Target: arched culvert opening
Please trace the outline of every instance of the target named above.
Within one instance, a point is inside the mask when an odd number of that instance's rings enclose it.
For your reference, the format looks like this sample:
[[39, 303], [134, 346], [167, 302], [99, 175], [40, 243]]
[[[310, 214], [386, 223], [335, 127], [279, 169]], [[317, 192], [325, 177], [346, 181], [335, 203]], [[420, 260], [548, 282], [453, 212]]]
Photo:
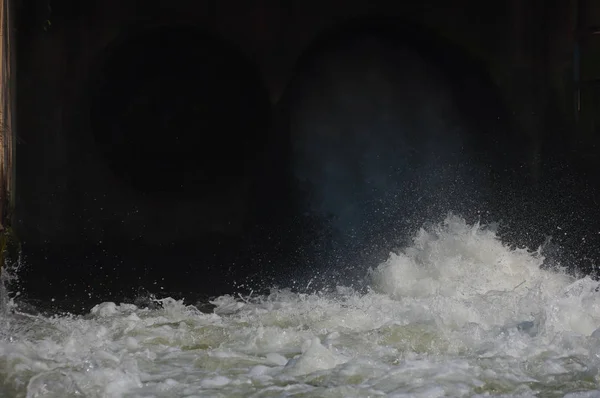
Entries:
[[[325, 266], [348, 278], [334, 283], [351, 283], [352, 277], [362, 278], [368, 266], [373, 266], [386, 257], [393, 248], [401, 246], [424, 221], [435, 221], [447, 211], [453, 211], [474, 219], [490, 209], [485, 201], [494, 200], [496, 189], [501, 189], [497, 181], [517, 186], [507, 175], [495, 179], [493, 173], [519, 167], [525, 140], [511, 126], [506, 108], [484, 65], [462, 50], [422, 28], [391, 18], [372, 18], [349, 23], [325, 33], [312, 44], [298, 62], [294, 76], [279, 107], [281, 126], [289, 136], [291, 179], [295, 180], [297, 189], [290, 197], [298, 199], [296, 212], [308, 216], [297, 226], [301, 231], [313, 230], [312, 236], [297, 233], [306, 240], [295, 245], [303, 247], [302, 256], [313, 256], [311, 263]], [[342, 271], [340, 267], [356, 267], [356, 272]], [[302, 268], [303, 275], [312, 273]]]
[[[339, 81], [359, 80], [361, 75], [352, 71], [352, 63], [344, 65], [334, 59], [352, 59], [364, 65], [363, 69], [370, 68], [370, 74], [376, 74], [376, 68], [393, 67], [397, 75], [408, 76], [405, 80], [420, 73], [431, 87], [437, 87], [439, 93], [444, 93], [452, 101], [453, 111], [461, 120], [462, 124], [474, 131], [471, 138], [481, 145], [496, 145], [506, 141], [506, 135], [514, 134], [522, 138], [523, 131], [516, 131], [511, 114], [483, 59], [479, 58], [456, 43], [444, 38], [426, 27], [394, 17], [380, 17], [374, 16], [349, 21], [326, 30], [313, 41], [298, 60], [292, 81], [288, 88], [283, 102], [296, 101], [305, 93], [311, 91], [311, 83], [324, 76], [340, 73]], [[502, 148], [515, 154], [516, 147]], [[364, 55], [367, 59], [352, 58], [359, 54]], [[363, 48], [373, 46], [369, 52]], [[430, 89], [428, 93], [436, 93]]]
[[119, 40], [109, 47], [91, 88], [90, 123], [95, 142], [114, 174], [128, 182], [135, 190], [145, 194], [170, 195], [176, 197], [196, 197], [228, 191], [252, 178], [256, 161], [265, 142], [270, 115], [269, 97], [257, 70], [234, 48], [223, 40], [199, 29], [184, 27], [161, 27], [138, 33]]

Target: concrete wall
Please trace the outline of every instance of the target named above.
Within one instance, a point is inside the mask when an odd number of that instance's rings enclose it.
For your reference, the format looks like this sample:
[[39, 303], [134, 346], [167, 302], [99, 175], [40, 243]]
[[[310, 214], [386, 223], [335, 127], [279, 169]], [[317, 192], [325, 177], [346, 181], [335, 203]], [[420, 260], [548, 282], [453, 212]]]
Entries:
[[[303, 81], [298, 65], [304, 65], [321, 39], [349, 22], [375, 16], [386, 16], [405, 27], [406, 37], [401, 40], [419, 47], [422, 35], [434, 40], [437, 50], [446, 49], [455, 64], [488, 76], [492, 84], [472, 93], [500, 97], [500, 103], [483, 110], [484, 98], [472, 98], [463, 113], [486, 111], [488, 117], [497, 112], [511, 132], [498, 128], [498, 142], [526, 151], [530, 168], [509, 183], [529, 188], [509, 198], [504, 192], [491, 200], [510, 218], [519, 218], [513, 241], [520, 244], [552, 232], [558, 223], [577, 249], [595, 217], [594, 191], [576, 193], [581, 186], [590, 186], [590, 178], [575, 182], [574, 173], [551, 170], [547, 165], [564, 154], [579, 150], [565, 162], [569, 166], [577, 161], [590, 172], [598, 163], [596, 130], [599, 98], [591, 88], [581, 89], [581, 106], [577, 108], [574, 57], [576, 27], [600, 25], [599, 2], [575, 0], [509, 0], [501, 2], [425, 0], [418, 2], [361, 1], [191, 0], [87, 0], [14, 0], [18, 16], [15, 26], [18, 70], [15, 222], [18, 236], [23, 242], [28, 265], [20, 277], [29, 284], [23, 291], [46, 292], [54, 298], [59, 294], [113, 292], [123, 287], [160, 286], [219, 294], [231, 290], [221, 285], [253, 273], [264, 279], [266, 269], [280, 267], [273, 252], [298, 253], [296, 237], [315, 240], [307, 231], [315, 230], [312, 219], [302, 219], [293, 231], [277, 223], [283, 209], [296, 199], [296, 192], [286, 184], [290, 130], [285, 124], [294, 84]], [[246, 152], [251, 171], [230, 184], [191, 196], [160, 194], [161, 180], [153, 192], [142, 192], [114, 173], [95, 136], [90, 99], [108, 61], [136, 35], [161, 27], [184, 26], [198, 28], [230, 43], [250, 66], [238, 65], [240, 72], [256, 73], [265, 91], [257, 90], [255, 100], [264, 101], [264, 127], [237, 133], [249, 141], [227, 135], [221, 140], [239, 152]], [[596, 43], [588, 40], [582, 48], [582, 79], [594, 79], [598, 64]], [[218, 77], [227, 91], [236, 72]], [[454, 86], [480, 84], [464, 75]], [[390, 249], [374, 235], [370, 238], [384, 251]], [[236, 157], [222, 148], [213, 155]], [[149, 137], [162, 143], [171, 137]], [[577, 9], [587, 19], [578, 22]], [[235, 119], [241, 116], [233, 113], [225, 117]], [[534, 185], [543, 179], [544, 189]], [[324, 237], [318, 244], [328, 245]], [[239, 271], [246, 263], [250, 269]]]
[[[52, 2], [31, 0], [18, 2], [19, 10], [19, 149], [18, 220], [23, 238], [32, 242], [77, 243], [83, 238], [101, 242], [108, 235], [134, 239], [136, 234], [149, 243], [193, 239], [198, 232], [196, 225], [212, 225], [205, 229], [236, 235], [243, 229], [245, 194], [238, 195], [239, 202], [223, 206], [221, 215], [213, 209], [197, 212], [198, 202], [163, 200], [139, 196], [112, 176], [96, 153], [85, 118], [84, 97], [91, 74], [104, 62], [110, 45], [133, 32], [161, 25], [195, 25], [211, 31], [231, 42], [260, 70], [273, 104], [277, 103], [293, 73], [297, 60], [315, 39], [325, 31], [353, 18], [374, 14], [383, 14], [422, 25], [462, 48], [466, 54], [481, 62], [497, 84], [516, 123], [515, 128], [533, 137], [553, 134], [551, 127], [567, 125], [572, 117], [571, 61], [572, 57], [572, 4], [568, 1], [518, 1], [490, 4], [486, 2], [463, 0], [450, 6], [448, 2], [431, 0], [415, 5], [403, 2], [263, 1], [151, 1], [143, 2], [115, 0], [82, 2], [65, 0]], [[107, 192], [121, 192], [118, 196], [107, 197]], [[113, 208], [112, 214], [103, 213], [102, 208]], [[172, 220], [183, 220], [174, 229]], [[192, 220], [183, 214], [197, 214]]]

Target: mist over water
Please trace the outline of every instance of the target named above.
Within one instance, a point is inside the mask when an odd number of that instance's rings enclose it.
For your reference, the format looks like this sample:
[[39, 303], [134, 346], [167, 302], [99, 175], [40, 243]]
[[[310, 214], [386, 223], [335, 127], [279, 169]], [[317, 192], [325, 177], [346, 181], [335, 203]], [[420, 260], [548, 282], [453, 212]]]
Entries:
[[[309, 236], [303, 252], [303, 262], [315, 264], [311, 271], [333, 277], [336, 273], [346, 275], [345, 283], [358, 285], [366, 267], [373, 266], [385, 259], [390, 250], [405, 246], [413, 234], [426, 222], [438, 223], [447, 211], [452, 210], [473, 222], [479, 220], [486, 222], [498, 221], [497, 207], [510, 207], [506, 197], [515, 197], [513, 187], [527, 181], [527, 140], [497, 126], [500, 112], [480, 130], [475, 130], [469, 120], [486, 119], [474, 108], [464, 109], [465, 98], [478, 93], [465, 91], [440, 71], [441, 67], [424, 58], [415, 50], [392, 41], [369, 35], [359, 35], [320, 53], [305, 65], [302, 74], [289, 91], [289, 127], [291, 144], [292, 173], [300, 188], [300, 211], [316, 220], [315, 234]], [[303, 275], [294, 274], [299, 280]]]
[[437, 82], [423, 69], [428, 66], [411, 52], [395, 53], [393, 60], [383, 59], [381, 45], [367, 40], [351, 53], [359, 60], [348, 64], [347, 54], [329, 54], [318, 66], [324, 70], [302, 87], [291, 121], [294, 156], [294, 172], [300, 183], [306, 183], [310, 192], [310, 210], [326, 216], [332, 215], [335, 233], [340, 235], [346, 233], [349, 239], [362, 237], [369, 234], [369, 220], [374, 224], [383, 216], [391, 213], [394, 200], [403, 204], [411, 191], [417, 191], [417, 182], [420, 186], [437, 185], [435, 179], [453, 181], [444, 177], [450, 171], [463, 145], [463, 137], [456, 131], [459, 127], [447, 94], [443, 86], [433, 88]]
[[334, 291], [306, 293], [281, 288], [261, 297], [228, 295], [213, 299], [214, 311], [203, 314], [197, 307], [168, 298], [156, 300], [154, 308], [142, 308], [131, 304], [99, 303], [85, 316], [59, 315], [49, 316], [24, 314], [13, 301], [0, 329], [0, 396], [13, 397], [268, 397], [279, 396], [334, 397], [391, 396], [397, 397], [488, 396], [555, 396], [588, 397], [600, 395], [600, 306], [599, 283], [587, 277], [578, 279], [559, 270], [542, 269], [544, 252], [510, 248], [501, 242], [493, 227], [467, 223], [459, 216], [450, 214], [441, 222], [421, 229], [406, 248], [390, 254], [387, 260], [367, 272], [368, 290], [365, 294], [339, 284]]

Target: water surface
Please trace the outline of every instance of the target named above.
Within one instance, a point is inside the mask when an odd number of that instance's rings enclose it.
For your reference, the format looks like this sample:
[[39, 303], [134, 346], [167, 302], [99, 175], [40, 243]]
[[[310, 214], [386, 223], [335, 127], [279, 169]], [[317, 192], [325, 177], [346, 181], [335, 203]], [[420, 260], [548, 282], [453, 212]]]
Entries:
[[269, 296], [222, 296], [213, 301], [214, 311], [208, 314], [182, 301], [167, 298], [159, 300], [157, 308], [140, 308], [132, 304], [98, 303], [87, 315], [31, 315], [14, 310], [4, 316], [0, 330], [0, 397], [146, 397], [436, 397], [489, 396], [600, 397], [600, 302], [599, 283], [587, 277], [577, 279], [558, 270], [541, 269], [544, 258], [539, 252], [509, 248], [500, 241], [493, 229], [470, 224], [451, 214], [441, 224], [419, 231], [410, 247], [391, 255], [386, 262], [369, 271], [370, 289], [366, 294], [340, 285], [335, 292], [306, 294], [287, 290], [273, 290]]

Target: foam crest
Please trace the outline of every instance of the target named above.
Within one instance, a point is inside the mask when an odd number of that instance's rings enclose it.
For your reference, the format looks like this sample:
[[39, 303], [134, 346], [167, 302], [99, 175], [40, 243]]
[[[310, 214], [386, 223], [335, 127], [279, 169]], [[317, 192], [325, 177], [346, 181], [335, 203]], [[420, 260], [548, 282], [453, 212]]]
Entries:
[[398, 253], [392, 253], [387, 261], [372, 272], [373, 288], [397, 298], [406, 297], [421, 297], [439, 295], [450, 297], [471, 297], [495, 291], [504, 292], [534, 288], [555, 290], [571, 279], [566, 275], [539, 269], [545, 258], [538, 252], [532, 252], [525, 249], [510, 249], [501, 242], [494, 229], [483, 227], [478, 224], [471, 226], [458, 216], [449, 215], [444, 222], [429, 229], [421, 228], [411, 246]]

